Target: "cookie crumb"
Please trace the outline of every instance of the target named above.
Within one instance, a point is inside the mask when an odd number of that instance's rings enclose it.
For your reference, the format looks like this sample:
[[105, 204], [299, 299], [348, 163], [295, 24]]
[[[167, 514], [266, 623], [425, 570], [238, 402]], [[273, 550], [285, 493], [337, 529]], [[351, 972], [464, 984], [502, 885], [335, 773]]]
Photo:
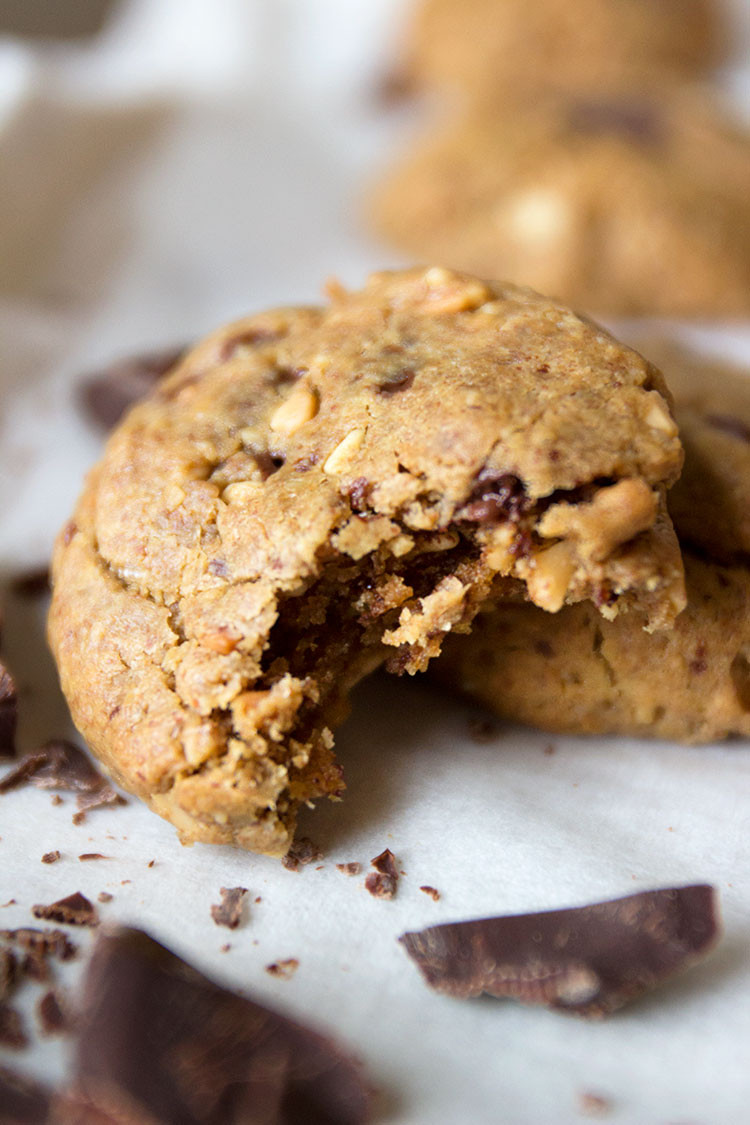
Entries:
[[242, 901], [247, 893], [247, 888], [237, 886], [233, 888], [220, 888], [221, 902], [210, 907], [210, 914], [216, 925], [223, 926], [235, 930], [240, 924], [242, 916]]
[[265, 971], [270, 975], [285, 980], [291, 978], [297, 970], [299, 966], [299, 960], [295, 958], [287, 958], [267, 965]]
[[52, 864], [60, 860], [61, 854], [59, 850], [55, 850], [43, 854], [40, 861], [45, 864]]
[[436, 888], [429, 885], [424, 885], [419, 887], [419, 890], [430, 896], [434, 901], [438, 901], [441, 897], [440, 892]]

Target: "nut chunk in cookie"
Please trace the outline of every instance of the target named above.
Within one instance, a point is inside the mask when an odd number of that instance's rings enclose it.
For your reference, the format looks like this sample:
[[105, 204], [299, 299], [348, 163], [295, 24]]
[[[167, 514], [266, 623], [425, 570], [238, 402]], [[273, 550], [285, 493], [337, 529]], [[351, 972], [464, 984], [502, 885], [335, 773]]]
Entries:
[[638, 608], [655, 629], [670, 623], [684, 601], [681, 561], [664, 503], [664, 491], [681, 469], [681, 448], [659, 372], [596, 326], [537, 294], [434, 268], [375, 274], [360, 293], [333, 288], [328, 307], [275, 310], [233, 324], [194, 348], [114, 432], [56, 549], [50, 637], [75, 722], [117, 780], [174, 823], [185, 841], [229, 842], [274, 855], [287, 851], [299, 805], [344, 789], [330, 729], [346, 714], [347, 694], [356, 681], [379, 664], [407, 673], [423, 669], [452, 629], [466, 629], [483, 601], [514, 589], [548, 610], [591, 598], [607, 617]]

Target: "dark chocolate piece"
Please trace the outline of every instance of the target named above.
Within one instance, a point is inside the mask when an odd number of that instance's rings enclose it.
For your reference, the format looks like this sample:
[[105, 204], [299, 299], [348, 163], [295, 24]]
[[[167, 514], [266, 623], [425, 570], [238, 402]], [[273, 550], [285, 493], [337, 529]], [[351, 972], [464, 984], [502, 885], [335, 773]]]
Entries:
[[16, 1010], [6, 1003], [0, 1003], [0, 1047], [19, 1050], [28, 1047], [28, 1039], [24, 1029], [21, 1016]]
[[0, 758], [11, 757], [15, 756], [15, 737], [17, 722], [17, 690], [13, 679], [3, 664], [0, 662]]
[[48, 865], [57, 862], [61, 858], [61, 854], [59, 850], [55, 850], [44, 854], [41, 858], [41, 862]]
[[392, 899], [395, 895], [397, 887], [397, 880], [390, 875], [377, 872], [371, 872], [366, 876], [365, 883], [365, 888], [373, 897], [387, 899]]
[[50, 1092], [40, 1084], [5, 1067], [0, 1067], [0, 1120], [6, 1125], [44, 1125], [49, 1120]]
[[646, 892], [578, 908], [445, 924], [402, 935], [400, 939], [430, 986], [452, 995], [466, 997], [486, 992], [497, 997], [509, 997], [588, 1017], [602, 1017], [701, 958], [717, 940], [718, 932], [714, 889], [706, 884]]
[[0, 794], [24, 784], [31, 784], [41, 788], [70, 790], [78, 793], [77, 802], [78, 811], [73, 817], [73, 823], [78, 824], [83, 820], [87, 811], [105, 805], [125, 804], [125, 800], [97, 770], [86, 755], [74, 744], [64, 739], [52, 739], [37, 750], [26, 755], [15, 769], [6, 775], [0, 782]]
[[362, 864], [353, 860], [352, 862], [342, 863], [336, 865], [337, 869], [348, 876], [355, 876], [361, 873], [362, 868]]
[[221, 902], [210, 907], [211, 918], [218, 925], [233, 929], [238, 927], [242, 917], [243, 899], [247, 893], [247, 888], [237, 886], [233, 888], [220, 888]]
[[19, 978], [19, 973], [17, 960], [12, 950], [7, 948], [0, 948], [0, 1002], [2, 1002], [10, 996]]
[[37, 1006], [37, 1014], [43, 1035], [57, 1035], [69, 1030], [69, 1021], [54, 990], [49, 990], [39, 1000]]
[[97, 911], [91, 902], [80, 892], [76, 892], [49, 905], [37, 904], [32, 907], [32, 914], [37, 918], [60, 922], [65, 924], [95, 927], [99, 922]]
[[290, 1125], [355, 1125], [368, 1119], [369, 1097], [358, 1067], [329, 1040], [215, 984], [139, 930], [124, 929], [100, 936], [87, 974], [74, 1069], [73, 1101], [82, 1107], [108, 1113], [116, 1120], [150, 1121], [164, 1125], [218, 1125], [225, 1122], [262, 1122]]
[[42, 956], [53, 956], [64, 962], [74, 957], [77, 951], [77, 947], [64, 932], [56, 929], [40, 929], [27, 927], [14, 930], [0, 930], [0, 938], [13, 943], [25, 952], [31, 954], [38, 954]]
[[289, 870], [298, 871], [300, 867], [315, 862], [323, 858], [323, 854], [315, 843], [309, 837], [302, 837], [294, 840], [286, 855], [282, 859], [282, 865]]
[[15, 575], [10, 582], [11, 592], [19, 598], [35, 598], [48, 594], [50, 590], [50, 576], [48, 567], [44, 566], [28, 570]]
[[508, 520], [516, 523], [532, 504], [527, 495], [521, 481], [511, 474], [498, 474], [494, 471], [484, 468], [477, 476], [475, 486], [468, 502], [457, 515], [458, 519], [480, 524], [491, 524]]
[[299, 960], [295, 958], [286, 958], [270, 964], [266, 966], [266, 972], [270, 975], [286, 980], [291, 978], [297, 970], [299, 966]]
[[111, 429], [132, 405], [149, 393], [163, 376], [176, 365], [186, 351], [184, 347], [148, 353], [118, 361], [100, 372], [87, 377], [79, 387], [79, 400], [85, 412], [96, 424], [105, 429]]
[[397, 868], [394, 855], [387, 847], [383, 852], [371, 860], [371, 864], [377, 871], [389, 876], [397, 881], [399, 876], [398, 868]]

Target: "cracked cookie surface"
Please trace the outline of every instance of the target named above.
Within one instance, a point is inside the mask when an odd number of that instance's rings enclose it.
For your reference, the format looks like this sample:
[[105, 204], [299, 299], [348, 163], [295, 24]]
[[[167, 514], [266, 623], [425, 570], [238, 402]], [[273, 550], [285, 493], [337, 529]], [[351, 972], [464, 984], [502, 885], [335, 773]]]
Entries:
[[586, 605], [570, 606], [554, 617], [526, 605], [499, 605], [475, 621], [471, 637], [451, 639], [431, 672], [443, 682], [461, 688], [503, 716], [552, 730], [570, 733], [619, 733], [654, 736], [691, 743], [708, 742], [734, 734], [750, 735], [750, 375], [659, 341], [640, 344], [667, 375], [686, 452], [684, 472], [669, 496], [669, 506], [683, 550], [689, 603], [671, 630], [649, 637], [640, 629], [637, 615], [602, 622]]
[[553, 96], [536, 91], [524, 98], [519, 91], [481, 102], [459, 117], [435, 124], [383, 181], [370, 204], [372, 222], [383, 236], [410, 253], [489, 276], [508, 276], [581, 307], [625, 315], [747, 316], [750, 306], [750, 135], [704, 93], [692, 90], [651, 90], [646, 86], [623, 93]]
[[330, 730], [345, 716], [347, 695], [354, 683], [379, 663], [398, 673], [422, 670], [452, 629], [467, 629], [483, 600], [514, 588], [549, 609], [590, 598], [611, 618], [624, 609], [644, 611], [651, 629], [668, 625], [685, 602], [681, 562], [663, 496], [680, 471], [682, 451], [659, 372], [596, 325], [531, 292], [437, 269], [375, 274], [360, 293], [333, 286], [328, 307], [265, 312], [223, 329], [191, 351], [113, 433], [71, 520], [57, 541], [49, 631], [66, 695], [78, 727], [117, 780], [174, 823], [185, 841], [229, 842], [276, 855], [287, 850], [299, 805], [344, 789]]

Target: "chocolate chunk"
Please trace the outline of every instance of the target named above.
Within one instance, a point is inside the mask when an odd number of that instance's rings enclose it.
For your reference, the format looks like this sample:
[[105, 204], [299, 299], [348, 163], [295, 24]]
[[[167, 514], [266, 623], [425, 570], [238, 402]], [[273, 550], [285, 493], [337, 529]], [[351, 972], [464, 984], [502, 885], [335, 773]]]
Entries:
[[118, 361], [102, 371], [87, 377], [79, 387], [79, 400], [85, 412], [96, 424], [107, 430], [116, 424], [127, 409], [151, 391], [159, 380], [180, 360], [187, 348], [183, 347], [148, 353]]
[[54, 990], [48, 990], [40, 999], [37, 1005], [37, 1013], [42, 1033], [46, 1035], [53, 1035], [63, 1033], [69, 1029], [69, 1022]]
[[283, 866], [292, 871], [298, 871], [300, 866], [305, 866], [323, 858], [323, 854], [315, 843], [309, 837], [300, 837], [299, 839], [295, 839], [286, 855], [282, 859]]
[[369, 497], [373, 487], [373, 483], [367, 477], [357, 477], [348, 488], [347, 493], [353, 511], [361, 512], [367, 508]]
[[78, 793], [77, 802], [78, 811], [73, 817], [73, 823], [78, 824], [83, 820], [87, 811], [101, 806], [123, 804], [124, 800], [95, 768], [88, 757], [74, 744], [64, 739], [53, 739], [24, 757], [16, 768], [0, 780], [0, 794], [24, 784], [30, 784], [43, 788], [70, 790]]
[[48, 865], [56, 862], [62, 857], [58, 849], [44, 854], [41, 858], [41, 862]]
[[50, 1101], [50, 1093], [40, 1084], [5, 1067], [0, 1067], [0, 1119], [7, 1125], [44, 1125], [49, 1121]]
[[74, 1068], [72, 1102], [85, 1109], [109, 1113], [115, 1120], [150, 1121], [173, 1125], [253, 1121], [284, 1122], [290, 1125], [356, 1125], [367, 1120], [369, 1097], [357, 1065], [327, 1039], [247, 999], [219, 987], [142, 932], [126, 929], [100, 936], [87, 975]]
[[663, 141], [665, 132], [665, 124], [661, 115], [653, 104], [635, 99], [583, 101], [573, 104], [570, 108], [568, 120], [571, 128], [576, 132], [588, 134], [613, 134], [632, 140], [647, 144], [653, 144]]
[[395, 895], [397, 887], [397, 880], [387, 874], [372, 872], [367, 875], [365, 882], [365, 888], [373, 897], [387, 899], [392, 899]]
[[745, 443], [750, 443], [750, 427], [742, 420], [732, 415], [716, 414], [706, 415], [706, 419], [710, 425], [732, 436]]
[[19, 598], [33, 598], [45, 595], [50, 592], [50, 580], [49, 569], [45, 566], [27, 570], [15, 575], [10, 582], [11, 592]]
[[430, 986], [454, 996], [476, 996], [483, 992], [590, 1017], [602, 1017], [701, 958], [718, 938], [714, 889], [708, 885], [650, 891], [583, 907], [524, 915], [497, 917], [435, 926], [416, 933], [405, 933], [400, 939]]
[[348, 876], [355, 876], [361, 873], [362, 867], [361, 863], [355, 861], [336, 864], [337, 869]]
[[247, 892], [247, 888], [237, 886], [233, 888], [220, 888], [221, 903], [210, 907], [211, 918], [218, 925], [233, 929], [239, 926], [242, 915], [242, 901]]
[[11, 1049], [25, 1049], [28, 1045], [28, 1041], [20, 1014], [6, 1003], [0, 1003], [0, 1047]]
[[0, 948], [0, 1003], [9, 998], [19, 978], [19, 970], [17, 960], [12, 950], [7, 948]]
[[60, 922], [65, 924], [95, 927], [99, 922], [97, 911], [91, 902], [80, 892], [76, 892], [49, 905], [37, 904], [32, 907], [32, 914], [37, 918]]
[[270, 975], [283, 979], [290, 979], [298, 969], [299, 965], [298, 959], [294, 958], [287, 958], [270, 964], [266, 966], [266, 972]]
[[531, 505], [530, 501], [520, 480], [511, 474], [497, 474], [493, 471], [485, 468], [477, 476], [475, 486], [467, 503], [457, 514], [457, 519], [480, 524], [489, 524], [509, 520], [516, 523]]
[[440, 892], [435, 888], [429, 885], [423, 885], [419, 887], [419, 890], [429, 895], [434, 901], [438, 901], [440, 898]]
[[0, 930], [0, 938], [13, 943], [26, 952], [48, 956], [53, 956], [63, 961], [69, 960], [77, 953], [77, 948], [65, 932], [55, 929], [42, 929], [26, 927], [13, 930]]
[[371, 864], [377, 871], [390, 877], [397, 881], [399, 876], [398, 868], [397, 868], [394, 854], [387, 847], [383, 852], [371, 860]]
[[[16, 686], [10, 674], [1, 662], [0, 665], [0, 758], [15, 756], [15, 735], [17, 723], [17, 693]], [[0, 791], [2, 791], [2, 783], [0, 783]]]

